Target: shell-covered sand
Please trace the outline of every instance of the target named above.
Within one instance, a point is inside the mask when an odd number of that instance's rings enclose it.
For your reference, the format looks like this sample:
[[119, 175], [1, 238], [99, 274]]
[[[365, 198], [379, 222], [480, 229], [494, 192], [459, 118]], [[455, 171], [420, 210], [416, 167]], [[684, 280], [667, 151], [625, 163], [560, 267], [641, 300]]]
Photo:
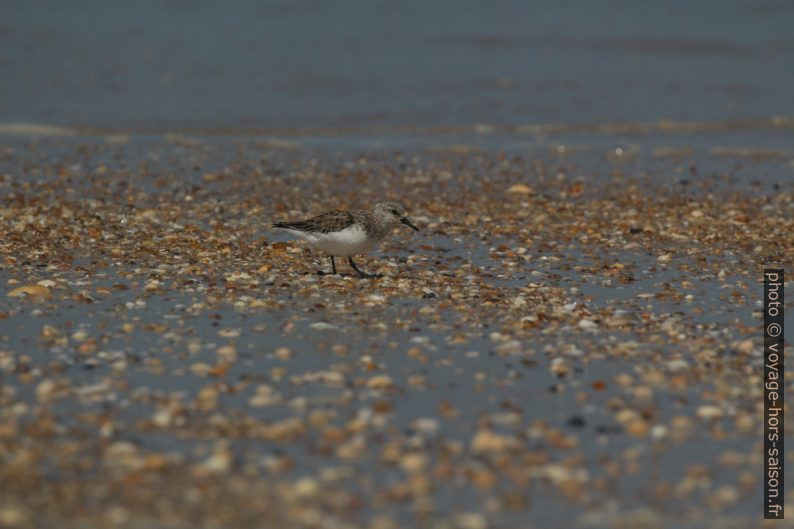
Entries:
[[[0, 157], [0, 526], [80, 528], [440, 528], [747, 528], [761, 525], [762, 359], [760, 283], [764, 266], [794, 268], [794, 154], [786, 150], [713, 146], [700, 150], [656, 139], [507, 142], [508, 148], [457, 141], [391, 146], [310, 145], [292, 138], [68, 137], [6, 138]], [[376, 251], [357, 262], [383, 279], [359, 279], [342, 263], [340, 276], [320, 276], [328, 261], [268, 227], [272, 220], [296, 219], [334, 208], [367, 206], [382, 199], [401, 200], [421, 232], [398, 228]]]

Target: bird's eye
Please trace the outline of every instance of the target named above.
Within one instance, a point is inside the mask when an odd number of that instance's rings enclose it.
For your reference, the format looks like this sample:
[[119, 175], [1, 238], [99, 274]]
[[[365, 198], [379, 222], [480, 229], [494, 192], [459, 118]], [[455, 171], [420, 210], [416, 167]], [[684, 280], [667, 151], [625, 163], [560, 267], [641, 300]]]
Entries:
[[396, 216], [400, 216], [399, 215], [398, 211], [393, 209], [391, 212]]

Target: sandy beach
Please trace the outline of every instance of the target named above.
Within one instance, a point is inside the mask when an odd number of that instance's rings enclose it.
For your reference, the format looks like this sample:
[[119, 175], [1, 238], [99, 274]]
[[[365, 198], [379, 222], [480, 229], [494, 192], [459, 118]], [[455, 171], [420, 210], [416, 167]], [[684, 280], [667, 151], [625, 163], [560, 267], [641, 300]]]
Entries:
[[[359, 148], [356, 138], [299, 137], [7, 136], [2, 153], [2, 348], [2, 445], [0, 521], [16, 527], [516, 527], [756, 527], [758, 521], [762, 343], [759, 337], [759, 283], [764, 262], [792, 264], [792, 152], [713, 146], [713, 132], [620, 136], [598, 133], [551, 137], [479, 135], [428, 140], [414, 136], [383, 138], [381, 147]], [[298, 217], [334, 207], [367, 205], [385, 197], [405, 201], [421, 233], [397, 232], [361, 264], [385, 277], [374, 280], [315, 274], [327, 261], [269, 227], [268, 220]], [[791, 130], [773, 126], [756, 132], [774, 138]]]

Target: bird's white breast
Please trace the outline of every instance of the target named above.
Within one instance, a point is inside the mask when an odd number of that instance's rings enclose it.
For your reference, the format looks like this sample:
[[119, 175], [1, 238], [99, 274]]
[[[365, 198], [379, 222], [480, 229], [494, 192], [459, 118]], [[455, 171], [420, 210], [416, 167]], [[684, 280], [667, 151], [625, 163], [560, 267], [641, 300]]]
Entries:
[[354, 225], [338, 232], [322, 233], [315, 233], [301, 232], [294, 230], [289, 230], [307, 241], [312, 248], [334, 256], [350, 256], [367, 251], [373, 247], [377, 240], [368, 238], [366, 232], [358, 226]]

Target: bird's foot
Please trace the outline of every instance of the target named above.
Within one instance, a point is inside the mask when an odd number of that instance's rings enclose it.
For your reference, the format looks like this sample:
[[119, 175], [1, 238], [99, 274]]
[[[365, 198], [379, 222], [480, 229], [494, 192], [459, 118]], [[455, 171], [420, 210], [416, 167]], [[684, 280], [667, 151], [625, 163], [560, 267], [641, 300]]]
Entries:
[[355, 263], [352, 259], [352, 257], [348, 257], [348, 261], [352, 269], [362, 278], [378, 278], [383, 277], [382, 274], [369, 274], [361, 270], [357, 267]]

